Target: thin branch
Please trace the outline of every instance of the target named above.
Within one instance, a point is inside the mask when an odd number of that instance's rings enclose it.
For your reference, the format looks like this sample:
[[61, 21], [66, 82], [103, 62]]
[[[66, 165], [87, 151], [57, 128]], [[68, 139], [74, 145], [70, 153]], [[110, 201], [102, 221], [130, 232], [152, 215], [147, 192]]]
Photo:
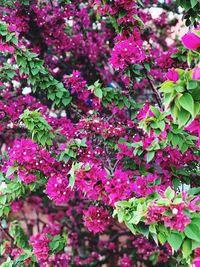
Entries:
[[160, 108], [162, 108], [162, 100], [156, 88], [152, 82], [148, 75], [147, 69], [145, 67], [143, 63], [142, 64], [142, 65], [144, 69], [145, 76], [148, 81], [151, 88], [154, 93], [156, 100]]
[[29, 224], [28, 225], [28, 220], [24, 212], [25, 211], [21, 211], [23, 218], [25, 222], [28, 234], [30, 235]]
[[1, 224], [0, 223], [0, 227], [3, 232], [5, 232], [6, 235], [11, 239], [14, 244], [15, 240], [12, 236], [11, 236], [7, 230], [3, 228]]
[[119, 158], [115, 163], [113, 168], [114, 172], [116, 168], [118, 163], [120, 162]]
[[37, 211], [35, 209], [36, 221], [37, 229], [38, 233], [40, 233], [39, 220], [39, 215]]
[[52, 8], [54, 7], [53, 4], [52, 0], [49, 0], [50, 3]]
[[130, 235], [131, 233], [127, 231], [126, 232], [120, 233], [118, 233], [113, 236], [109, 239], [109, 242], [112, 242], [119, 237], [125, 235]]

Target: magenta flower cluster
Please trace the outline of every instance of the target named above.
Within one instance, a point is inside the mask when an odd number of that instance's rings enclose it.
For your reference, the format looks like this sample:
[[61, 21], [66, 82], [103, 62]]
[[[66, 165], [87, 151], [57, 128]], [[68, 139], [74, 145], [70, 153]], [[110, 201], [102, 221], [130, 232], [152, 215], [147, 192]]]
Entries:
[[88, 209], [83, 211], [84, 217], [83, 216], [85, 226], [87, 227], [89, 231], [93, 232], [94, 234], [105, 231], [109, 225], [110, 223], [110, 217], [109, 212], [102, 207], [99, 207], [92, 205], [88, 207]]

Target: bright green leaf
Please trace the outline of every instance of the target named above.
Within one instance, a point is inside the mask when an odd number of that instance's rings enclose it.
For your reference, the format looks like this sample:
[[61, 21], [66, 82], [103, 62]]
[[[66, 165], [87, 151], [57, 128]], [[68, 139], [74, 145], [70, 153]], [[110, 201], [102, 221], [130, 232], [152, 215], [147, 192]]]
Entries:
[[183, 257], [186, 258], [192, 253], [192, 241], [190, 239], [186, 239], [183, 244], [182, 249]]
[[196, 224], [191, 224], [193, 223], [189, 224], [190, 225], [186, 226], [184, 232], [187, 237], [191, 239], [199, 242], [200, 240], [200, 230], [197, 226]]
[[155, 152], [156, 151], [149, 151], [147, 154], [147, 163], [148, 163], [154, 158]]
[[190, 113], [184, 109], [181, 109], [178, 113], [178, 123], [180, 127], [184, 126], [186, 125], [190, 118]]
[[182, 235], [177, 232], [175, 233], [176, 232], [171, 232], [171, 233], [168, 238], [167, 240], [171, 247], [176, 251], [180, 248], [183, 241]]
[[178, 103], [193, 116], [194, 116], [194, 101], [191, 95], [192, 94], [186, 93], [184, 94], [179, 98]]
[[99, 97], [97, 98], [102, 98], [103, 96], [102, 90], [100, 88], [96, 88], [94, 91], [95, 96]]
[[192, 8], [193, 8], [197, 5], [198, 1], [196, 0], [190, 0]]

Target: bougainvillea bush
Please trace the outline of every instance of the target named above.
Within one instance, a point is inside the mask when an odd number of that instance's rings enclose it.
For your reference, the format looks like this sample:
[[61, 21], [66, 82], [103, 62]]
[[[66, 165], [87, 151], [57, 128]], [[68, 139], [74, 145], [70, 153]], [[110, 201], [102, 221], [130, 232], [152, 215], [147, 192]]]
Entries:
[[200, 2], [196, 0], [88, 0], [0, 0], [0, 190], [0, 266], [5, 267], [39, 266], [43, 267], [94, 266], [110, 267], [159, 266], [200, 266], [200, 63]]

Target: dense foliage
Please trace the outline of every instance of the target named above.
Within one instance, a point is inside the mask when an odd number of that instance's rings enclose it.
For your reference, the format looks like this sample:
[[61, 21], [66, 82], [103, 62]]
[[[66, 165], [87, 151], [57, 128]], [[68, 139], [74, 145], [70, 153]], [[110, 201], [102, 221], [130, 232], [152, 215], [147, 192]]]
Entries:
[[[100, 266], [124, 267], [141, 266], [200, 266], [200, 150], [200, 3], [196, 0], [166, 1], [149, 0], [0, 0], [0, 9], [0, 200], [0, 263], [2, 267], [27, 266], [35, 267]], [[184, 35], [177, 31], [182, 28], [188, 32]], [[153, 14], [160, 12], [155, 18]]]

